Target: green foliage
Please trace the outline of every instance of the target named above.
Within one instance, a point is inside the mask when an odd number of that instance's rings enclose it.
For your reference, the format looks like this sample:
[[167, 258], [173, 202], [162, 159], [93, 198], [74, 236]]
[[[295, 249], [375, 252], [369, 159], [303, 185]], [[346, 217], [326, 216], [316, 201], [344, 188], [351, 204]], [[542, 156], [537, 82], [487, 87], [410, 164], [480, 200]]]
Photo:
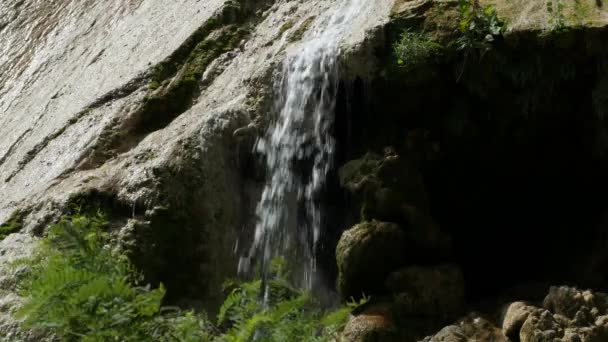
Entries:
[[[239, 342], [262, 341], [266, 342], [299, 341], [312, 341], [317, 342], [334, 340], [346, 323], [351, 311], [358, 306], [367, 302], [367, 298], [358, 303], [353, 302], [344, 307], [331, 311], [323, 310], [319, 304], [308, 292], [295, 289], [282, 277], [286, 274], [278, 271], [273, 279], [269, 280], [265, 287], [260, 280], [240, 284], [234, 288], [222, 306], [218, 318], [218, 326], [227, 331], [222, 335], [216, 337], [216, 341]], [[271, 267], [279, 270], [284, 266], [284, 262], [276, 259]]]
[[29, 266], [30, 271], [21, 284], [21, 293], [26, 300], [16, 314], [17, 318], [23, 319], [22, 328], [51, 332], [63, 341], [201, 341], [206, 338], [204, 319], [191, 313], [184, 313], [178, 310], [168, 312], [160, 306], [166, 290], [161, 286], [157, 289], [138, 286], [141, 278], [131, 265], [127, 257], [109, 248], [109, 234], [107, 230], [107, 223], [101, 213], [93, 216], [77, 215], [63, 219], [51, 227], [47, 237], [43, 239], [36, 255], [23, 263]]
[[55, 335], [59, 340], [68, 342], [141, 341], [217, 342], [280, 341], [332, 341], [344, 326], [352, 309], [365, 302], [353, 303], [333, 311], [327, 311], [307, 292], [293, 288], [286, 279], [289, 275], [286, 262], [279, 258], [270, 264], [271, 279], [229, 284], [231, 291], [219, 311], [217, 328], [213, 326], [201, 315], [161, 306], [165, 291], [162, 285], [156, 289], [141, 286], [142, 278], [125, 255], [111, 248], [107, 222], [102, 214], [76, 215], [64, 218], [50, 228], [34, 256], [18, 263], [29, 267], [20, 285], [20, 294], [26, 299], [14, 316], [22, 321], [22, 329]]
[[23, 216], [21, 212], [15, 211], [9, 218], [7, 221], [0, 225], [0, 241], [4, 240], [7, 236], [13, 233], [20, 231], [23, 227]]
[[440, 44], [436, 43], [428, 34], [421, 32], [404, 31], [401, 35], [399, 40], [393, 45], [394, 52], [399, 66], [405, 69], [410, 70], [417, 66], [438, 56], [441, 52], [443, 48]]
[[468, 52], [473, 51], [478, 51], [482, 54], [490, 50], [496, 37], [502, 35], [506, 27], [505, 23], [497, 15], [495, 7], [491, 5], [483, 7], [479, 4], [478, 0], [459, 0], [459, 11], [460, 17], [459, 30], [461, 35], [456, 42], [457, 49]]

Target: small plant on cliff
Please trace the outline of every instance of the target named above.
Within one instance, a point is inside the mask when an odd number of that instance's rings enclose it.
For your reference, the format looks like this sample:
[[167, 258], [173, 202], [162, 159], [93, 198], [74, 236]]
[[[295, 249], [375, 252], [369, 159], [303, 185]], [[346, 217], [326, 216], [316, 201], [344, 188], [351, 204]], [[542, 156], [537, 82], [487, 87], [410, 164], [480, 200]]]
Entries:
[[127, 257], [109, 248], [109, 234], [107, 230], [107, 223], [102, 215], [87, 216], [78, 215], [62, 219], [50, 228], [47, 237], [43, 238], [36, 255], [23, 263], [29, 266], [29, 273], [21, 284], [21, 293], [26, 301], [15, 315], [23, 321], [23, 328], [50, 332], [63, 341], [200, 341], [204, 339], [204, 320], [192, 313], [163, 309], [161, 303], [166, 290], [161, 286], [156, 289], [139, 286], [141, 278], [130, 263]]
[[502, 35], [506, 27], [505, 23], [497, 15], [495, 7], [491, 5], [485, 7], [480, 5], [478, 0], [460, 0], [459, 5], [459, 12], [460, 16], [459, 31], [461, 35], [456, 41], [457, 49], [464, 50], [467, 54], [473, 51], [479, 51], [481, 55], [490, 50], [496, 37]]
[[434, 58], [440, 54], [443, 47], [437, 43], [427, 33], [420, 32], [405, 31], [401, 35], [399, 40], [395, 43], [393, 47], [397, 62], [400, 67], [410, 70], [424, 62]]
[[9, 234], [15, 233], [21, 230], [23, 225], [22, 222], [23, 218], [21, 212], [15, 211], [9, 218], [7, 221], [0, 225], [0, 241], [4, 240]]

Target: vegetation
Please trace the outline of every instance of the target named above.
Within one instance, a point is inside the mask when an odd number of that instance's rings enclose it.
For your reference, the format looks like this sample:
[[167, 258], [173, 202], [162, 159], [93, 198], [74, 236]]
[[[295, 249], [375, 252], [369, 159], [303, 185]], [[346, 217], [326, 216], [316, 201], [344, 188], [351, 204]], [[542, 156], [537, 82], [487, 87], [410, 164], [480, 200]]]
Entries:
[[21, 293], [26, 301], [15, 315], [23, 321], [23, 328], [37, 330], [54, 334], [62, 341], [200, 341], [206, 339], [206, 322], [203, 316], [174, 309], [162, 308], [161, 303], [166, 291], [161, 285], [157, 290], [141, 286], [141, 277], [133, 268], [125, 256], [109, 248], [109, 235], [104, 217], [100, 214], [93, 216], [77, 215], [63, 219], [51, 227], [46, 238], [42, 239], [38, 252], [33, 258], [21, 262], [29, 266], [29, 272], [21, 284]]
[[238, 342], [255, 341], [276, 342], [289, 341], [311, 341], [318, 342], [336, 340], [338, 332], [344, 327], [351, 310], [364, 303], [367, 298], [358, 303], [352, 302], [346, 306], [333, 311], [325, 312], [308, 292], [295, 289], [287, 282], [288, 274], [284, 272], [283, 264], [280, 259], [274, 261], [272, 267], [274, 275], [265, 287], [260, 281], [248, 282], [234, 288], [221, 308], [218, 317], [218, 325], [227, 329], [225, 333], [216, 339], [220, 341]]
[[397, 58], [397, 63], [403, 68], [409, 70], [413, 69], [416, 66], [438, 56], [443, 48], [440, 44], [436, 43], [428, 34], [420, 32], [414, 32], [405, 30], [407, 31], [402, 33], [399, 40], [394, 45], [394, 52]]
[[459, 5], [459, 11], [460, 17], [459, 30], [461, 35], [456, 42], [457, 49], [464, 50], [466, 54], [475, 51], [479, 51], [481, 55], [491, 49], [492, 44], [497, 36], [501, 36], [506, 27], [505, 22], [498, 18], [495, 7], [491, 5], [484, 7], [480, 5], [478, 0], [460, 0]]
[[22, 213], [16, 210], [9, 218], [6, 222], [0, 225], [0, 241], [4, 240], [9, 234], [15, 233], [21, 230], [23, 226], [22, 222], [23, 218]]
[[216, 327], [202, 314], [162, 306], [165, 291], [162, 284], [156, 290], [142, 284], [143, 278], [123, 253], [111, 247], [107, 221], [102, 214], [76, 214], [62, 219], [50, 228], [46, 237], [41, 240], [38, 251], [34, 256], [18, 263], [29, 267], [20, 285], [20, 291], [25, 301], [15, 314], [22, 322], [23, 330], [34, 330], [44, 334], [53, 335], [63, 341], [218, 341], [238, 342], [257, 341], [329, 341], [342, 329], [352, 309], [362, 303], [354, 303], [333, 311], [325, 311], [308, 292], [296, 289], [289, 284], [285, 264], [277, 259], [272, 266], [272, 277], [264, 283], [259, 280], [244, 283], [230, 282], [227, 286], [231, 291], [221, 308]]

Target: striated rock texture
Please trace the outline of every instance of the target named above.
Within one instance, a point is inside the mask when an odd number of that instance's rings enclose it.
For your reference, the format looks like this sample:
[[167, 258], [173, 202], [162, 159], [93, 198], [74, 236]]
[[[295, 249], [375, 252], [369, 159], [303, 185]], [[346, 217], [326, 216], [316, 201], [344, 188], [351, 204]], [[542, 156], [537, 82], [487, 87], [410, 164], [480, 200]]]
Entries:
[[[84, 208], [101, 207], [110, 219], [120, 245], [128, 249], [136, 263], [152, 283], [164, 282], [169, 290], [168, 300], [191, 305], [202, 299], [205, 306], [215, 308], [221, 299], [221, 283], [236, 272], [237, 262], [234, 247], [239, 233], [252, 219], [253, 208], [258, 198], [259, 179], [254, 176], [252, 144], [268, 122], [274, 77], [288, 50], [295, 49], [319, 23], [332, 1], [253, 1], [148, 0], [74, 1], [69, 0], [37, 1], [8, 0], [0, 3], [0, 196], [0, 222], [10, 222], [11, 230], [34, 236], [60, 215], [73, 212], [74, 205]], [[381, 0], [369, 14], [356, 20], [344, 44], [344, 51], [356, 49], [365, 41], [367, 32], [388, 22], [392, 1]]]

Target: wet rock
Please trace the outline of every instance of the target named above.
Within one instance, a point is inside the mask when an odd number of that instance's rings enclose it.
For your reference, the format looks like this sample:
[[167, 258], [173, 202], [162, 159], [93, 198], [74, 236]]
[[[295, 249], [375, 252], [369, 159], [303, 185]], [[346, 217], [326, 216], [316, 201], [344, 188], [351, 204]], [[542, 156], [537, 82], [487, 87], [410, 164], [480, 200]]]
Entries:
[[403, 341], [399, 336], [398, 332], [390, 306], [386, 304], [377, 304], [365, 310], [361, 313], [351, 318], [345, 327], [341, 337], [341, 342], [399, 342]]
[[384, 285], [386, 277], [396, 269], [405, 265], [406, 261], [405, 257], [406, 237], [402, 229], [397, 224], [376, 221], [372, 221], [359, 224], [344, 232], [337, 246], [336, 254], [339, 273], [338, 287], [343, 299], [358, 298], [365, 294], [385, 292]]
[[407, 316], [430, 316], [440, 318], [448, 318], [461, 313], [464, 306], [464, 279], [462, 273], [456, 265], [441, 265], [437, 266], [421, 267], [415, 266], [402, 269], [391, 274], [386, 281], [386, 286], [391, 293], [395, 294], [395, 306], [400, 315]]

